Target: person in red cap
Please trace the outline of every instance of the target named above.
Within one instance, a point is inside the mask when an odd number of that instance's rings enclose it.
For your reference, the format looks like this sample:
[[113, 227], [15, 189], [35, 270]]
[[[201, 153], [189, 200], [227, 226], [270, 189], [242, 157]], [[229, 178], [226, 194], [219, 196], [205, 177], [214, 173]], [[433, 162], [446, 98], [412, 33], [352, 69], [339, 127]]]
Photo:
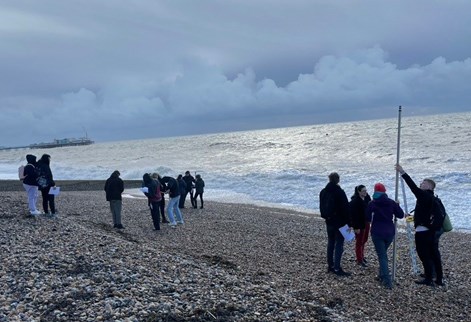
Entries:
[[398, 204], [387, 196], [385, 186], [381, 183], [376, 183], [374, 186], [373, 200], [368, 204], [366, 211], [366, 220], [371, 223], [371, 237], [378, 257], [379, 265], [379, 276], [380, 281], [386, 288], [391, 289], [392, 287], [392, 282], [389, 269], [389, 265], [387, 252], [389, 247], [393, 241], [395, 234], [395, 227], [393, 222], [393, 218], [404, 218], [404, 212]]

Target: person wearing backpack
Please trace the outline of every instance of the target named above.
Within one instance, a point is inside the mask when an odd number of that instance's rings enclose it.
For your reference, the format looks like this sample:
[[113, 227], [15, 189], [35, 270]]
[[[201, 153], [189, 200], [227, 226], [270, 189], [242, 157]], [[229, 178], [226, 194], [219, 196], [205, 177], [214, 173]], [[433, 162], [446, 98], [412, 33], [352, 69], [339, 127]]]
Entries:
[[164, 189], [160, 181], [162, 179], [160, 175], [156, 172], [153, 172], [151, 176], [156, 182], [159, 186], [161, 194], [161, 201], [159, 204], [160, 213], [161, 217], [161, 223], [169, 223], [169, 222], [165, 215], [165, 196]]
[[[37, 162], [38, 176], [37, 183], [38, 181], [38, 187], [41, 192], [42, 198], [42, 203], [43, 209], [45, 214], [54, 217], [56, 216], [55, 199], [54, 195], [49, 193], [51, 188], [55, 187], [55, 183], [54, 181], [52, 172], [50, 168], [50, 164], [51, 156], [47, 154], [43, 154], [39, 161]], [[48, 208], [48, 205], [52, 213], [49, 214]]]
[[328, 239], [327, 250], [328, 273], [332, 272], [338, 276], [350, 276], [352, 273], [345, 272], [341, 266], [341, 260], [344, 248], [344, 237], [338, 229], [350, 223], [349, 208], [349, 204], [348, 199], [344, 191], [339, 185], [340, 178], [338, 173], [334, 172], [328, 175], [329, 182], [321, 192], [319, 196], [321, 217], [325, 219]]
[[40, 215], [41, 213], [36, 207], [38, 196], [38, 185], [37, 181], [38, 175], [36, 165], [36, 156], [30, 154], [26, 155], [27, 164], [24, 168], [23, 173], [23, 186], [27, 194], [28, 198], [28, 207], [31, 215], [34, 216]]
[[113, 227], [117, 229], [125, 229], [121, 222], [122, 200], [122, 193], [124, 190], [124, 185], [123, 181], [120, 177], [120, 172], [117, 170], [115, 170], [106, 181], [105, 184], [104, 189], [106, 193], [106, 199], [110, 204], [110, 208], [112, 216], [113, 222]]
[[155, 230], [160, 230], [160, 220], [159, 211], [160, 205], [162, 198], [160, 189], [160, 185], [155, 179], [154, 180], [148, 172], [143, 175], [143, 187], [147, 187], [147, 192], [143, 192], [147, 197], [149, 202], [149, 206], [154, 227]]
[[442, 228], [433, 225], [432, 218], [433, 207], [435, 200], [434, 190], [436, 185], [433, 180], [427, 178], [422, 181], [419, 188], [409, 175], [404, 170], [400, 164], [396, 164], [395, 168], [400, 174], [416, 198], [416, 206], [414, 212], [414, 220], [416, 249], [423, 266], [425, 276], [423, 280], [416, 281], [416, 284], [434, 286], [433, 275], [434, 271], [436, 275], [435, 284], [443, 286], [443, 272], [438, 239], [435, 238], [436, 231]]

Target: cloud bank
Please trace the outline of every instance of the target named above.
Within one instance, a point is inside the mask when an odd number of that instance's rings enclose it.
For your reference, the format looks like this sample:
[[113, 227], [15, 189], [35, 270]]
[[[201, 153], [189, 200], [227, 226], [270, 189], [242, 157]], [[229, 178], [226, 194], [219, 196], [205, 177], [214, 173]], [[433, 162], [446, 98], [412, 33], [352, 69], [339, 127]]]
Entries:
[[[43, 4], [25, 3], [0, 6], [1, 66], [0, 110], [4, 133], [0, 145], [11, 146], [62, 138], [83, 136], [85, 132], [95, 140], [102, 141], [172, 136], [390, 117], [394, 116], [398, 105], [402, 105], [407, 115], [470, 111], [471, 73], [470, 43], [462, 41], [471, 34], [468, 21], [471, 6], [455, 0], [443, 5], [421, 1], [413, 4], [402, 0], [385, 6], [372, 1], [354, 1], [348, 4], [342, 1], [300, 1], [288, 6], [283, 1], [271, 1], [269, 10], [266, 1], [227, 1], [224, 5], [208, 1], [175, 3], [139, 1], [131, 8], [123, 1], [109, 4], [96, 1], [67, 3], [47, 0]], [[402, 18], [400, 25], [396, 19], [399, 14]]]

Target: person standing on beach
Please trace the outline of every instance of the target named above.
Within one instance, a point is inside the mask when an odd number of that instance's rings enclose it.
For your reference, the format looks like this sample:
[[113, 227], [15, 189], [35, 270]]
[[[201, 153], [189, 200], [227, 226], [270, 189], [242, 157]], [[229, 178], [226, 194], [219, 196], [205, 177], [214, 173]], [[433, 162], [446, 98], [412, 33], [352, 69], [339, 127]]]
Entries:
[[[55, 189], [55, 184], [52, 172], [50, 168], [50, 164], [51, 156], [47, 154], [43, 154], [39, 161], [37, 162], [38, 176], [38, 185], [41, 192], [42, 198], [42, 203], [43, 209], [45, 214], [51, 217], [56, 217], [55, 198], [54, 194], [49, 193], [51, 189]], [[48, 210], [49, 205], [51, 212], [50, 214]]]
[[396, 164], [395, 168], [400, 174], [416, 198], [416, 205], [414, 213], [415, 240], [417, 253], [422, 263], [425, 276], [423, 280], [416, 281], [417, 284], [423, 285], [434, 286], [433, 274], [436, 274], [435, 284], [440, 286], [444, 285], [443, 280], [443, 271], [440, 251], [439, 250], [439, 239], [435, 237], [436, 232], [431, 228], [431, 221], [432, 209], [435, 197], [434, 190], [436, 186], [435, 182], [431, 179], [427, 178], [422, 181], [419, 188], [408, 174], [404, 170], [400, 164]]
[[161, 218], [161, 222], [164, 223], [169, 223], [165, 215], [165, 197], [164, 188], [161, 183], [161, 179], [160, 175], [156, 172], [153, 172], [151, 176], [154, 181], [155, 179], [157, 186], [158, 184], [161, 194], [161, 200], [159, 204], [159, 210]]
[[[164, 186], [164, 190], [169, 192], [169, 200], [167, 208], [167, 215], [170, 222], [170, 227], [175, 228], [177, 224], [184, 224], [181, 212], [178, 206], [180, 198], [180, 193], [178, 183], [176, 179], [168, 176], [163, 176], [160, 183]], [[177, 221], [175, 221], [175, 216], [176, 216]]]
[[181, 197], [185, 195], [187, 190], [185, 180], [184, 182], [183, 177], [180, 173], [177, 178], [177, 180], [179, 187], [180, 193], [179, 208], [181, 209], [186, 207], [184, 207], [185, 199]]
[[162, 198], [161, 196], [160, 185], [153, 179], [149, 173], [145, 173], [143, 176], [143, 187], [147, 187], [147, 192], [143, 192], [147, 197], [149, 202], [149, 206], [151, 213], [153, 224], [155, 230], [160, 230], [160, 222], [159, 213], [160, 203]]
[[366, 188], [364, 185], [359, 185], [355, 187], [354, 195], [351, 197], [350, 206], [350, 214], [352, 225], [353, 230], [354, 228], [356, 242], [355, 247], [355, 251], [357, 264], [366, 267], [366, 260], [364, 255], [366, 242], [367, 242], [370, 230], [370, 223], [366, 221], [365, 212], [367, 206], [371, 200]]
[[198, 195], [200, 197], [201, 205], [200, 209], [203, 209], [204, 203], [203, 198], [204, 188], [205, 184], [203, 178], [202, 180], [201, 175], [197, 174], [196, 177], [195, 186], [194, 205], [195, 210], [197, 207], [197, 199]]
[[38, 196], [38, 187], [37, 178], [38, 178], [36, 166], [36, 156], [29, 154], [26, 156], [27, 164], [24, 168], [24, 173], [23, 186], [27, 194], [28, 200], [28, 206], [31, 216], [37, 216], [41, 214], [41, 213], [36, 207]]
[[123, 181], [120, 177], [120, 172], [117, 170], [115, 170], [106, 181], [104, 188], [106, 195], [106, 200], [109, 201], [113, 222], [113, 227], [119, 229], [124, 229], [121, 221], [122, 201], [122, 193], [124, 190], [124, 185]]
[[376, 183], [374, 189], [373, 200], [368, 205], [366, 211], [366, 220], [371, 223], [371, 238], [375, 247], [379, 263], [379, 274], [378, 276], [381, 282], [386, 288], [391, 289], [392, 287], [392, 282], [389, 269], [388, 257], [387, 253], [389, 247], [393, 241], [395, 234], [395, 228], [393, 218], [404, 218], [404, 212], [396, 202], [387, 196], [385, 186], [381, 183]]
[[341, 266], [341, 260], [344, 248], [344, 237], [338, 229], [350, 223], [349, 213], [349, 204], [348, 199], [344, 191], [339, 185], [340, 178], [338, 173], [334, 172], [328, 175], [329, 181], [325, 188], [319, 193], [321, 217], [325, 219], [328, 239], [327, 250], [327, 254], [328, 272], [331, 272], [339, 276], [350, 276], [352, 273], [345, 272]]
[[190, 199], [192, 207], [194, 207], [194, 203], [193, 188], [195, 181], [194, 177], [190, 174], [190, 171], [186, 171], [184, 176], [183, 179], [185, 181], [186, 185], [186, 191], [184, 195], [182, 196], [183, 200], [183, 207], [185, 202], [187, 194], [189, 193], [190, 195]]

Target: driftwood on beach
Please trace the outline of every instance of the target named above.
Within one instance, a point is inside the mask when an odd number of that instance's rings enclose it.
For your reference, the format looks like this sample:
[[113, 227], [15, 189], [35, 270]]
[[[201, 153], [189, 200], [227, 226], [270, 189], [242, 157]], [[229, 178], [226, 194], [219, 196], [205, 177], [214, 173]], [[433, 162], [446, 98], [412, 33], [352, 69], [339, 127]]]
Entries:
[[[446, 286], [434, 288], [415, 284], [411, 269], [407, 239], [401, 228], [398, 236], [397, 285], [391, 290], [384, 289], [375, 279], [378, 265], [371, 241], [367, 245], [368, 268], [356, 266], [353, 244], [346, 244], [343, 262], [344, 269], [354, 274], [350, 277], [338, 277], [327, 273], [325, 256], [326, 238], [324, 222], [316, 215], [287, 210], [248, 205], [207, 202], [204, 209], [182, 209], [186, 224], [175, 229], [164, 226], [161, 231], [154, 231], [146, 201], [142, 199], [124, 199], [123, 204], [123, 231], [114, 230], [103, 190], [104, 181], [77, 181], [59, 182], [63, 189], [56, 202], [59, 215], [57, 219], [40, 218], [36, 220], [27, 216], [26, 197], [18, 181], [0, 181], [0, 289], [0, 321], [228, 321], [470, 321], [471, 277], [469, 271], [471, 235], [456, 232], [446, 233], [441, 240], [441, 244]], [[140, 186], [138, 181], [126, 183], [128, 188]]]

